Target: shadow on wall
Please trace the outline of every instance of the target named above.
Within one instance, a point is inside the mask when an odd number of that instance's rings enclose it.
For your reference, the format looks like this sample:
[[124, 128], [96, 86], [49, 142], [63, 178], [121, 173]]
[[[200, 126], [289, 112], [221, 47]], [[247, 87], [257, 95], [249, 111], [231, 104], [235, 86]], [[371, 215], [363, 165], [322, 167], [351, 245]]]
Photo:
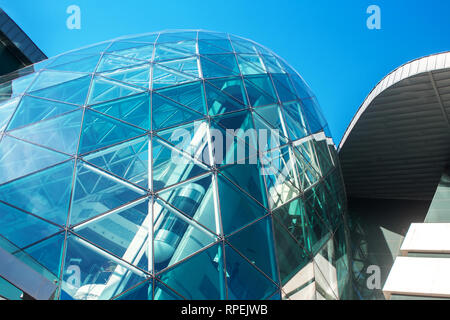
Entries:
[[[399, 252], [403, 240], [411, 223], [424, 222], [431, 201], [394, 200], [380, 199], [362, 199], [350, 198], [348, 202], [349, 222], [351, 240], [353, 264], [354, 288], [356, 297], [363, 300], [384, 299], [382, 289], [393, 263]], [[379, 269], [379, 282], [375, 277], [377, 276], [373, 269]]]

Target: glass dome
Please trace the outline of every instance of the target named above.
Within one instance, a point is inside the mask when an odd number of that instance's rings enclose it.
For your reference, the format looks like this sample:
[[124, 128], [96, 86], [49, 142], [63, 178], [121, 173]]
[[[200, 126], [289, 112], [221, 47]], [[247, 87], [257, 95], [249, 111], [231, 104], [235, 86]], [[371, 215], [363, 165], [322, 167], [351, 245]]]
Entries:
[[346, 205], [344, 188], [333, 142], [315, 97], [297, 72], [271, 51], [249, 40], [223, 33], [187, 30], [171, 31], [119, 38], [56, 56], [3, 78], [0, 109], [0, 245], [19, 258], [59, 285], [54, 299], [346, 299], [349, 281], [345, 217]]

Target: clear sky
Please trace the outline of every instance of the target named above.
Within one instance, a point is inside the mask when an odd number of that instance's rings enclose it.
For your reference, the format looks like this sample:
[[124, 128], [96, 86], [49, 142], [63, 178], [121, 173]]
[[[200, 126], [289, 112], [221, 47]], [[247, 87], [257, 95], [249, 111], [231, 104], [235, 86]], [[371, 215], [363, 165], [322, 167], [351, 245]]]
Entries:
[[[68, 50], [124, 35], [151, 32], [167, 29], [203, 29], [227, 32], [248, 38], [266, 46], [284, 58], [303, 76], [317, 96], [329, 123], [335, 142], [339, 143], [354, 114], [370, 91], [385, 75], [405, 62], [429, 54], [450, 50], [450, 0], [235, 0], [36, 0], [0, 0], [0, 5], [30, 37], [46, 55], [50, 57]], [[78, 5], [81, 10], [81, 30], [69, 30], [65, 24], [69, 15], [65, 12], [69, 5]], [[365, 24], [369, 15], [365, 12], [370, 5], [378, 5], [381, 10], [381, 30], [369, 30]]]

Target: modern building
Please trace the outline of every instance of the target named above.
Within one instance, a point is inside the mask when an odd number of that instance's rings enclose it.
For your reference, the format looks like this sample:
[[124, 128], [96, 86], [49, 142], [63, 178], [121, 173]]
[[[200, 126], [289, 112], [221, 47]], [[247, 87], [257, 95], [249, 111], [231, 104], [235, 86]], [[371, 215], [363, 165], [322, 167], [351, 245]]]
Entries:
[[348, 299], [352, 297], [346, 197], [337, 155], [324, 117], [312, 92], [295, 70], [270, 50], [249, 40], [223, 33], [183, 30], [124, 37], [69, 52], [35, 64], [32, 72], [11, 81], [8, 99], [0, 104], [0, 252], [6, 264], [0, 263], [0, 295], [9, 299], [21, 297], [67, 299]]
[[421, 58], [405, 64], [386, 76], [370, 93], [354, 117], [339, 146], [339, 156], [344, 177], [352, 225], [353, 259], [357, 296], [365, 299], [384, 298], [380, 287], [372, 291], [366, 285], [373, 273], [367, 273], [367, 267], [375, 266], [380, 268], [384, 296], [391, 299], [450, 298], [449, 254], [450, 250], [449, 230], [450, 214], [449, 174], [450, 154], [450, 52], [445, 52]]

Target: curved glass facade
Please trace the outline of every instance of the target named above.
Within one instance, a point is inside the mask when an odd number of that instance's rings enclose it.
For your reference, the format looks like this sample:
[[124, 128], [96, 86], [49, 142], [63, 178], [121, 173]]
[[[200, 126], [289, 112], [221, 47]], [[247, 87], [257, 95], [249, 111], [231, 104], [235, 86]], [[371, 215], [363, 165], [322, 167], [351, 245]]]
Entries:
[[33, 72], [0, 87], [3, 101], [0, 105], [0, 245], [58, 284], [56, 299], [331, 299], [348, 298], [349, 266], [347, 259], [346, 202], [343, 184], [333, 144], [324, 118], [312, 93], [299, 75], [280, 58], [269, 50], [251, 41], [227, 34], [201, 31], [169, 31], [117, 39], [60, 55], [34, 65]]

